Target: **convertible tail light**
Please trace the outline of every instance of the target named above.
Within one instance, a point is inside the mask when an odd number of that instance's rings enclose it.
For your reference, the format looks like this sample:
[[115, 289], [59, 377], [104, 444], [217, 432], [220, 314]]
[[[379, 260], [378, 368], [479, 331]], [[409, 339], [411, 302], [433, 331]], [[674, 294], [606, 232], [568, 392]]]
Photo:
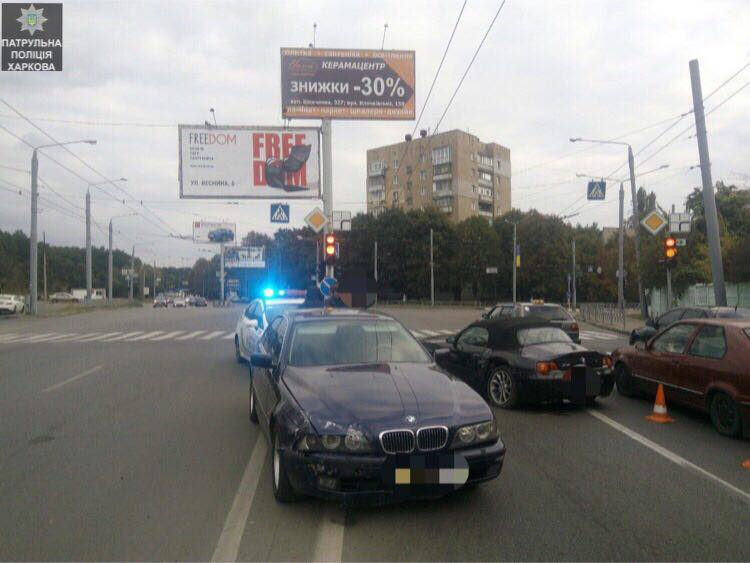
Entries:
[[537, 362], [536, 367], [536, 371], [541, 375], [548, 375], [552, 371], [558, 369], [555, 362]]
[[574, 322], [569, 325], [569, 330], [574, 331], [579, 331], [579, 325], [575, 322]]

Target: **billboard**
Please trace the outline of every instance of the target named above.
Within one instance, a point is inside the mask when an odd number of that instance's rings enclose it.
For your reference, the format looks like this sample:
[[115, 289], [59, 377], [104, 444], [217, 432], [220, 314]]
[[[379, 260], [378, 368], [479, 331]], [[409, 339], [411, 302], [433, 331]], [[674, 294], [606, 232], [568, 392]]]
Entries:
[[236, 225], [233, 223], [202, 221], [193, 221], [193, 241], [197, 243], [231, 243], [235, 241], [236, 237]]
[[314, 128], [250, 127], [221, 127], [201, 125], [178, 125], [179, 147], [179, 177], [181, 198], [270, 199], [307, 199], [320, 197], [320, 175], [319, 130]]
[[224, 256], [224, 262], [225, 268], [265, 268], [264, 251], [264, 247], [231, 247], [225, 249]]
[[408, 120], [415, 120], [415, 51], [327, 49], [301, 48], [281, 48], [281, 61], [282, 118]]

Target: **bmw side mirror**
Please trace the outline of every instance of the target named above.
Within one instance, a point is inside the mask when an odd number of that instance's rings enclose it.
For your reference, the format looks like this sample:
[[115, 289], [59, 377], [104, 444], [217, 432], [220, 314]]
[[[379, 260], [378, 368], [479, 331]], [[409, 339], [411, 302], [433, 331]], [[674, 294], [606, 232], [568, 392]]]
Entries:
[[450, 345], [452, 346], [455, 345], [456, 339], [454, 335], [453, 335], [446, 337], [446, 342]]
[[250, 358], [251, 364], [254, 367], [270, 369], [274, 368], [272, 356], [268, 354], [257, 353], [253, 353]]

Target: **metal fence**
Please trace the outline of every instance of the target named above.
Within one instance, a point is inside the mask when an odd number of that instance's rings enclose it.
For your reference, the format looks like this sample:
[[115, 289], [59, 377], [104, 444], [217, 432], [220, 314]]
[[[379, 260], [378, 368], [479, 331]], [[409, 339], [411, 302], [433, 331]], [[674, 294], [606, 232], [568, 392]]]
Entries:
[[614, 303], [583, 303], [579, 304], [578, 315], [581, 320], [586, 321], [613, 326], [626, 326], [626, 318], [622, 310]]

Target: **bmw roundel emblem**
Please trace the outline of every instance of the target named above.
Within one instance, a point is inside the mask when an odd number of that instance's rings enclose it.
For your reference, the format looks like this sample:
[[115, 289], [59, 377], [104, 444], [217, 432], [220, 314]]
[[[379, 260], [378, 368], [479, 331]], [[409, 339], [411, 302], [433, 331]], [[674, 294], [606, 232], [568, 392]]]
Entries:
[[406, 422], [410, 423], [414, 423], [416, 422], [416, 418], [415, 417], [411, 415], [407, 415], [405, 418]]

